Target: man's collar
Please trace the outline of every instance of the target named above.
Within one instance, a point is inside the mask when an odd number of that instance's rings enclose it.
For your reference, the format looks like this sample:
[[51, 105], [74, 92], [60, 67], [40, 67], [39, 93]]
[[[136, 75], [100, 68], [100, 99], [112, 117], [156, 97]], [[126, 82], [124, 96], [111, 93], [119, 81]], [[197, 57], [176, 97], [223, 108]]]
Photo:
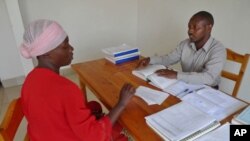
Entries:
[[[212, 43], [214, 39], [212, 39], [214, 38], [210, 36], [210, 37], [201, 49], [203, 49], [206, 53], [208, 51], [211, 46]], [[195, 44], [192, 42], [190, 42], [190, 45], [193, 50], [197, 51]]]

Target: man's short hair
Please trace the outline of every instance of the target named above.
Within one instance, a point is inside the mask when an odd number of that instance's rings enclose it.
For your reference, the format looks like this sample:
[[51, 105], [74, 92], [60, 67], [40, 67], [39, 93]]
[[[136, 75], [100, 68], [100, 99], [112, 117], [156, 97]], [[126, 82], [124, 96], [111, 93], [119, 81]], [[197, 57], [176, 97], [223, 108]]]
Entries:
[[205, 20], [210, 24], [213, 26], [214, 24], [214, 20], [212, 14], [206, 11], [200, 11], [198, 12], [191, 17], [199, 17]]

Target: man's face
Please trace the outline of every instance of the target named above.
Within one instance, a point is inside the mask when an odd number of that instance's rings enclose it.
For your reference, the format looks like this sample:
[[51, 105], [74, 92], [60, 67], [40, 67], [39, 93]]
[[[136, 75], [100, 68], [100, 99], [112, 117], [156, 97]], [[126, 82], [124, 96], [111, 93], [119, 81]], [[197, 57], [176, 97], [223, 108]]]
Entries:
[[198, 42], [203, 41], [204, 38], [210, 35], [212, 27], [211, 23], [210, 25], [209, 25], [206, 20], [203, 19], [199, 17], [192, 17], [189, 22], [188, 25], [188, 33], [190, 41], [195, 43]]

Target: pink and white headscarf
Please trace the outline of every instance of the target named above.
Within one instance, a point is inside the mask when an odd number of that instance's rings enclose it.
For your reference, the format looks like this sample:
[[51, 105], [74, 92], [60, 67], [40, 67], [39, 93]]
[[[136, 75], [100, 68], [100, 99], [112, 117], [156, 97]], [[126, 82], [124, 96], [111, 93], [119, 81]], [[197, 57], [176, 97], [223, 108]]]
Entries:
[[67, 36], [66, 32], [63, 29], [57, 22], [48, 20], [42, 20], [44, 19], [40, 20], [37, 20], [29, 24], [28, 26], [25, 30], [23, 37], [23, 43], [22, 43], [20, 48], [22, 56], [28, 59], [31, 58], [38, 57], [36, 56], [42, 55], [54, 49], [64, 41]]

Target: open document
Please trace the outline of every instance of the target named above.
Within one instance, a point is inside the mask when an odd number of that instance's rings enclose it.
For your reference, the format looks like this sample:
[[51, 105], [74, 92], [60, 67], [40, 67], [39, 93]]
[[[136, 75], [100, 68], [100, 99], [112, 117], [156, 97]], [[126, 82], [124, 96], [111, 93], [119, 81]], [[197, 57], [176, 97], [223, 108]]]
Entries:
[[175, 79], [170, 79], [165, 77], [159, 76], [155, 73], [157, 70], [164, 69], [168, 69], [164, 66], [159, 64], [155, 64], [153, 65], [149, 65], [142, 69], [134, 70], [133, 69], [132, 74], [146, 81], [150, 81], [151, 84], [161, 89], [164, 89], [173, 84], [177, 82], [177, 80]]
[[205, 88], [198, 91], [194, 91], [193, 93], [190, 93], [181, 98], [181, 100], [187, 102], [196, 107], [202, 111], [217, 119], [218, 121], [222, 120], [228, 116], [239, 110], [247, 105], [246, 103], [239, 100], [222, 92], [218, 90], [216, 90], [210, 87], [205, 87]]
[[197, 108], [193, 106], [186, 102], [181, 102], [179, 103], [174, 105], [157, 113], [153, 114], [149, 116], [145, 117], [146, 121], [147, 124], [157, 133], [165, 140], [170, 141], [181, 141], [179, 140], [187, 141], [195, 139], [205, 134], [219, 126], [220, 124], [218, 121], [207, 114], [201, 111]]
[[192, 92], [205, 88], [205, 85], [190, 84], [180, 80], [178, 81], [177, 82], [173, 84], [168, 86], [169, 87], [164, 88], [163, 91], [175, 96], [178, 96], [176, 97], [180, 98]]
[[166, 67], [162, 65], [156, 64], [152, 65], [149, 65], [144, 68], [140, 69], [137, 69], [132, 71], [132, 74], [146, 81], [147, 81], [148, 77], [149, 76], [153, 74], [158, 70], [162, 69], [166, 69]]

